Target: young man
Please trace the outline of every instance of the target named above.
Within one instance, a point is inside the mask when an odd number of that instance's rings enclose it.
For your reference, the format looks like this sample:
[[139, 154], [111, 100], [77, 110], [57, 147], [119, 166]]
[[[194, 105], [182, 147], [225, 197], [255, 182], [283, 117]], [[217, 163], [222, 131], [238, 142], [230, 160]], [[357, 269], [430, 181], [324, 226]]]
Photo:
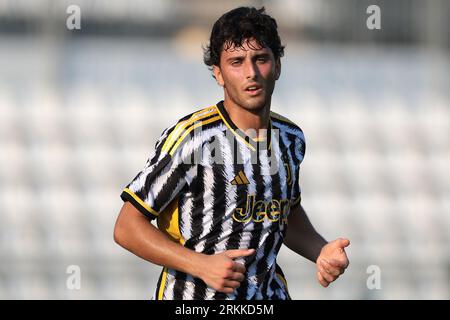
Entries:
[[[271, 111], [271, 98], [276, 82], [280, 75], [284, 47], [280, 43], [276, 22], [261, 9], [241, 7], [226, 13], [213, 26], [209, 46], [205, 51], [205, 63], [212, 68], [214, 77], [224, 91], [224, 100], [186, 116], [164, 131], [156, 144], [156, 149], [143, 168], [121, 194], [124, 203], [115, 226], [114, 237], [116, 242], [139, 257], [164, 267], [161, 273], [154, 296], [155, 299], [290, 299], [285, 278], [275, 259], [283, 243], [296, 253], [316, 263], [318, 280], [325, 288], [343, 273], [349, 264], [344, 248], [350, 244], [346, 238], [327, 242], [315, 231], [300, 203], [299, 168], [305, 152], [305, 141], [301, 129], [289, 120]], [[149, 220], [157, 218], [158, 228], [152, 225]]]

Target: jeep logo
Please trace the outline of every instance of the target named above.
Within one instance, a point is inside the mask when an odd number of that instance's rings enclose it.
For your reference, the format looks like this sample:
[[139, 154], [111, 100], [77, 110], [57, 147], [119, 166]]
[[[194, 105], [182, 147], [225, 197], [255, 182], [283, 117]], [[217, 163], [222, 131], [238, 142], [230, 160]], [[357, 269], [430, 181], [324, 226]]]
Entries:
[[279, 221], [281, 216], [283, 222], [287, 222], [287, 215], [289, 211], [289, 200], [285, 199], [279, 200], [273, 199], [269, 201], [265, 201], [259, 200], [255, 202], [255, 195], [247, 195], [246, 207], [244, 212], [244, 208], [236, 208], [233, 213], [233, 219], [238, 222], [249, 222], [252, 218], [254, 222], [263, 222], [265, 218], [272, 222]]

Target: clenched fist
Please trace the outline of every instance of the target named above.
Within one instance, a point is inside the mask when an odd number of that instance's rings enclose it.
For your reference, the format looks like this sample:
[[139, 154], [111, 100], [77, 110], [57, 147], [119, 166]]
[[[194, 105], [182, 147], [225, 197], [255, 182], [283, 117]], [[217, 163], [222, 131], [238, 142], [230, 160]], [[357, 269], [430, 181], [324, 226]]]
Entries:
[[255, 249], [237, 249], [235, 250], [229, 250], [213, 255], [205, 255], [203, 258], [203, 269], [197, 272], [199, 278], [200, 278], [209, 286], [216, 290], [227, 294], [231, 293], [240, 286], [240, 283], [244, 280], [244, 276], [246, 269], [244, 265], [233, 260], [237, 258], [249, 256], [255, 253]]
[[349, 261], [344, 248], [348, 247], [350, 243], [349, 239], [340, 238], [330, 242], [323, 247], [316, 262], [317, 270], [317, 278], [320, 284], [324, 287], [328, 287], [329, 284], [337, 279], [340, 275], [344, 273], [349, 264]]

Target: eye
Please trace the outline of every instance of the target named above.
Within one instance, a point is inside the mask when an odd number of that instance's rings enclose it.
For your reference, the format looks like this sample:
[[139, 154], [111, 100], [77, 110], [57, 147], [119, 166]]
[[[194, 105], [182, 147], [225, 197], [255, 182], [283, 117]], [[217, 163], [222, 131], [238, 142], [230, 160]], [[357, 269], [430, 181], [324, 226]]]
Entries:
[[238, 66], [243, 63], [242, 62], [242, 61], [238, 59], [234, 60], [232, 60], [231, 64], [234, 66]]
[[268, 58], [266, 57], [258, 57], [257, 60], [257, 62], [264, 63], [268, 61]]

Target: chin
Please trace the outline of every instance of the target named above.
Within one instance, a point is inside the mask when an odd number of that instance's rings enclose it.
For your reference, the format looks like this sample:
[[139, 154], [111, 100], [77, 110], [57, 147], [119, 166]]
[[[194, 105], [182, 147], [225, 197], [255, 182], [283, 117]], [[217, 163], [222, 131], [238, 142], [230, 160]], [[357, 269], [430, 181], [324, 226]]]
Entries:
[[243, 104], [245, 108], [246, 109], [250, 111], [259, 111], [263, 110], [266, 105], [267, 101], [264, 99], [250, 99], [252, 100], [248, 100]]

